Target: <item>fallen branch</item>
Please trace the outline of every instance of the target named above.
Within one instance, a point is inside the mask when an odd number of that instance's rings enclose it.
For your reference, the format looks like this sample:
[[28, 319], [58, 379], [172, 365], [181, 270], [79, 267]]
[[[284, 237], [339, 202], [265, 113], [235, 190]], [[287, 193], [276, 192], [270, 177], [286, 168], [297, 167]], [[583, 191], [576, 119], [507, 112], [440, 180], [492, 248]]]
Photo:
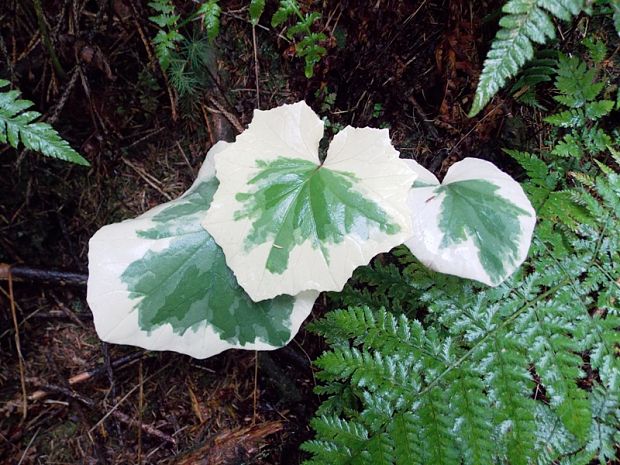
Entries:
[[82, 286], [86, 285], [88, 279], [88, 275], [84, 273], [78, 273], [65, 271], [51, 270], [30, 267], [23, 265], [11, 265], [4, 263], [0, 263], [0, 280], [8, 280], [10, 274], [14, 281], [25, 280], [23, 281], [48, 282], [58, 284], [75, 285]]

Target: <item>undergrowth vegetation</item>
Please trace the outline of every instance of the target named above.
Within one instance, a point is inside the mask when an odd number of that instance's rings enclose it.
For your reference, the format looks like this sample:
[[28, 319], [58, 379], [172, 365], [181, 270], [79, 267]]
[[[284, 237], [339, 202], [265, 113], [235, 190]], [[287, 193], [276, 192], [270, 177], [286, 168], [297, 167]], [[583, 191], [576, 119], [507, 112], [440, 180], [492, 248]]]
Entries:
[[[195, 96], [211, 80], [205, 69], [210, 47], [220, 32], [220, 22], [221, 8], [218, 0], [210, 0], [199, 3], [190, 15], [183, 17], [179, 14], [172, 0], [154, 0], [148, 4], [155, 13], [149, 19], [158, 26], [159, 30], [153, 40], [156, 54], [163, 72], [167, 74], [173, 86], [181, 96]], [[317, 11], [302, 12], [302, 6], [295, 0], [279, 0], [277, 8], [271, 17], [270, 24], [273, 37], [284, 37], [293, 43], [295, 54], [304, 60], [304, 70], [306, 77], [311, 78], [314, 73], [314, 67], [327, 52], [323, 44], [327, 39], [327, 35], [317, 30], [321, 16]], [[259, 24], [265, 9], [265, 0], [251, 0], [248, 5], [247, 13], [250, 24], [255, 27]]]
[[[620, 364], [618, 358], [620, 315], [620, 213], [619, 136], [603, 130], [604, 117], [612, 111], [614, 102], [601, 96], [606, 82], [597, 80], [597, 71], [578, 58], [561, 55], [554, 63], [556, 101], [563, 107], [545, 120], [556, 127], [552, 147], [537, 154], [509, 151], [530, 177], [524, 184], [540, 218], [528, 262], [509, 280], [494, 290], [428, 271], [403, 248], [357, 272], [354, 280], [334, 301], [344, 309], [333, 311], [312, 325], [312, 330], [324, 337], [331, 348], [316, 360], [320, 383], [315, 392], [325, 397], [312, 424], [317, 436], [302, 447], [313, 455], [308, 464], [370, 463], [375, 464], [474, 464], [491, 463], [586, 464], [596, 459], [602, 464], [615, 459], [620, 427]], [[599, 45], [594, 60], [600, 62], [605, 54]]]

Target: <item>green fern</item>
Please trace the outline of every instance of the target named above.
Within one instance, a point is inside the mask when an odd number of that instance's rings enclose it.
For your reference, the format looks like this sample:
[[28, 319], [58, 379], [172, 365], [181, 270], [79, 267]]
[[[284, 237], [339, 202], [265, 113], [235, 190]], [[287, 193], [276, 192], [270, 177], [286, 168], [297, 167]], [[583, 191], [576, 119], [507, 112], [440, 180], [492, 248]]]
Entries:
[[264, 11], [265, 5], [265, 0], [251, 0], [249, 7], [249, 14], [251, 22], [255, 27], [259, 22], [261, 17]]
[[[318, 394], [327, 396], [312, 424], [317, 436], [302, 447], [312, 455], [311, 464], [379, 463], [383, 464], [474, 463], [532, 464], [587, 464], [593, 459], [613, 461], [620, 428], [620, 366], [617, 350], [620, 339], [620, 287], [616, 281], [620, 271], [620, 174], [603, 164], [598, 175], [573, 174], [574, 181], [583, 186], [565, 191], [564, 200], [578, 204], [586, 221], [558, 234], [572, 253], [558, 254], [546, 227], [553, 221], [541, 217], [530, 261], [518, 274], [499, 288], [484, 289], [456, 278], [447, 285], [428, 285], [428, 272], [412, 258], [399, 253], [400, 266], [378, 265], [355, 277], [358, 282], [370, 282], [370, 292], [387, 293], [409, 312], [419, 312], [419, 321], [403, 314], [357, 306], [330, 312], [311, 326], [311, 330], [324, 336], [330, 349], [317, 359]], [[535, 181], [552, 192], [565, 184], [537, 156], [515, 153]], [[595, 373], [585, 380], [586, 361]], [[611, 146], [611, 155], [620, 163], [620, 155]], [[355, 284], [346, 298], [354, 299]], [[395, 284], [400, 273], [403, 290]], [[413, 277], [422, 277], [419, 285]]]
[[547, 82], [551, 82], [556, 72], [556, 68], [558, 55], [556, 51], [547, 49], [537, 52], [535, 58], [525, 66], [521, 72], [519, 77], [511, 88], [510, 92], [517, 101], [523, 104], [540, 109], [545, 110], [544, 106], [540, 104], [536, 91], [538, 85]]
[[314, 67], [326, 53], [328, 51], [320, 44], [328, 39], [323, 32], [315, 32], [311, 29], [321, 17], [320, 13], [314, 12], [303, 15], [297, 0], [280, 0], [279, 8], [274, 14], [271, 21], [272, 27], [279, 27], [292, 17], [297, 17], [297, 22], [288, 28], [286, 34], [289, 39], [293, 39], [296, 37], [302, 37], [295, 45], [295, 49], [297, 56], [304, 58], [305, 64], [304, 70], [307, 78], [311, 78], [314, 73]]
[[171, 0], [154, 0], [147, 5], [159, 13], [148, 18], [160, 28], [153, 41], [155, 47], [155, 51], [161, 67], [164, 73], [168, 68], [179, 43], [183, 40], [183, 36], [178, 32], [178, 22], [181, 16], [177, 14], [175, 8]]
[[183, 65], [179, 67], [179, 61], [184, 62], [184, 57], [179, 55], [179, 51], [183, 43], [191, 42], [179, 31], [185, 26], [194, 21], [201, 21], [205, 29], [208, 39], [212, 40], [219, 34], [221, 9], [219, 5], [219, 0], [207, 0], [199, 4], [197, 10], [188, 17], [182, 20], [176, 10], [172, 0], [155, 0], [147, 4], [159, 14], [148, 18], [160, 28], [153, 41], [157, 58], [164, 73], [176, 62], [176, 69], [172, 69], [176, 82], [183, 84], [178, 88], [180, 92], [184, 89], [191, 87], [191, 82], [182, 75], [185, 71]]
[[1, 91], [11, 84], [7, 81], [0, 79], [0, 143], [9, 145], [15, 149], [19, 148], [20, 141], [26, 149], [39, 152], [46, 156], [85, 166], [90, 166], [89, 162], [73, 149], [57, 132], [53, 127], [46, 123], [35, 122], [42, 114], [28, 109], [35, 105], [31, 101], [20, 99], [20, 92], [16, 90]]
[[219, 0], [207, 0], [199, 6], [194, 19], [200, 19], [203, 23], [206, 29], [209, 40], [212, 40], [219, 35], [220, 27], [220, 22], [221, 8], [219, 5]]
[[567, 22], [584, 10], [585, 0], [509, 0], [502, 9], [504, 15], [500, 21], [500, 29], [492, 43], [491, 48], [484, 63], [473, 104], [469, 114], [473, 118], [506, 83], [511, 78], [515, 76], [527, 61], [533, 58], [534, 52], [534, 43], [543, 44], [549, 40], [555, 38], [555, 27], [552, 21], [552, 17], [556, 17]]

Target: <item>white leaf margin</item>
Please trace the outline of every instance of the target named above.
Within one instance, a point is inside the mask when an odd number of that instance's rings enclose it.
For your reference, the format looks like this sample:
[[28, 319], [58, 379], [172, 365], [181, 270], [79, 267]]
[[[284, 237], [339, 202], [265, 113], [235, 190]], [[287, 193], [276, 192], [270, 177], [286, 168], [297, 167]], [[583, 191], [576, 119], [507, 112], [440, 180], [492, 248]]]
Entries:
[[[181, 335], [174, 332], [171, 325], [166, 324], [149, 331], [142, 330], [139, 325], [139, 311], [134, 309], [139, 299], [129, 299], [130, 292], [126, 283], [122, 282], [121, 275], [131, 263], [144, 257], [148, 251], [165, 250], [172, 239], [146, 239], [138, 236], [137, 231], [150, 229], [157, 224], [150, 219], [177, 201], [177, 199], [157, 206], [136, 218], [105, 226], [98, 230], [89, 242], [89, 274], [87, 290], [87, 301], [91, 309], [97, 334], [105, 342], [135, 346], [154, 351], [174, 351], [199, 359], [207, 358], [232, 348], [248, 350], [272, 350], [280, 348], [261, 341], [240, 345], [230, 343], [220, 338], [217, 332], [205, 322], [199, 323], [190, 328]], [[309, 291], [296, 296], [289, 325], [291, 331], [289, 341], [297, 334], [302, 323], [309, 316], [319, 292]], [[194, 183], [179, 199], [191, 192], [193, 188], [215, 176], [213, 156], [226, 148], [227, 142], [218, 142], [209, 151]]]
[[[289, 257], [289, 266], [283, 274], [272, 273], [266, 269], [267, 258], [273, 245], [272, 239], [245, 252], [244, 241], [252, 226], [251, 219], [234, 220], [234, 212], [242, 209], [243, 204], [235, 198], [236, 194], [248, 190], [247, 181], [260, 172], [256, 165], [257, 159], [268, 162], [280, 157], [298, 158], [319, 164], [318, 149], [324, 130], [324, 123], [303, 100], [294, 104], [286, 104], [270, 110], [256, 110], [249, 126], [228, 148], [215, 156], [216, 173], [220, 184], [203, 225], [225, 252], [227, 264], [232, 269], [241, 285], [255, 302], [283, 294], [294, 295], [307, 290], [322, 291], [341, 291], [356, 267], [368, 264], [373, 257], [403, 243], [412, 234], [410, 214], [407, 205], [407, 195], [417, 175], [403, 161], [392, 145], [387, 129], [346, 127], [333, 138], [323, 164], [325, 168], [353, 173], [360, 180], [355, 185], [356, 190], [369, 199], [375, 201], [401, 229], [393, 235], [371, 231], [371, 236], [364, 244], [351, 235], [347, 235], [342, 242], [330, 245], [330, 263], [307, 241], [293, 248]], [[255, 157], [260, 149], [260, 158]]]
[[[507, 174], [488, 161], [475, 158], [466, 158], [450, 166], [442, 183], [428, 170], [413, 160], [405, 160], [410, 167], [418, 173], [418, 180], [430, 186], [411, 188], [408, 200], [414, 234], [405, 244], [419, 261], [429, 268], [438, 272], [478, 281], [492, 287], [499, 285], [523, 263], [527, 257], [536, 221], [536, 213], [520, 184]], [[435, 196], [434, 191], [438, 186], [466, 180], [485, 180], [499, 187], [496, 194], [513, 203], [518, 207], [528, 212], [529, 216], [519, 215], [521, 236], [518, 246], [517, 259], [511, 263], [505, 262], [506, 272], [500, 281], [494, 281], [484, 268], [478, 256], [479, 251], [471, 238], [444, 248], [440, 247], [443, 236], [439, 223], [442, 201], [429, 201]]]

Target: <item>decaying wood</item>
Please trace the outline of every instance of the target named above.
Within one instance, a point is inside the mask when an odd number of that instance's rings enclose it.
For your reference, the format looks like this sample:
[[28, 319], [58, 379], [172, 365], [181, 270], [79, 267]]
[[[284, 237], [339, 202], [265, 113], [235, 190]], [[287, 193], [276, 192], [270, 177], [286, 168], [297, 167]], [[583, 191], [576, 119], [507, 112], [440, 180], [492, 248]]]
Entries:
[[231, 465], [244, 462], [256, 453], [264, 441], [266, 437], [282, 430], [284, 426], [282, 422], [278, 421], [271, 421], [255, 425], [220, 432], [211, 437], [201, 446], [197, 449], [181, 457], [172, 463], [175, 465]]

